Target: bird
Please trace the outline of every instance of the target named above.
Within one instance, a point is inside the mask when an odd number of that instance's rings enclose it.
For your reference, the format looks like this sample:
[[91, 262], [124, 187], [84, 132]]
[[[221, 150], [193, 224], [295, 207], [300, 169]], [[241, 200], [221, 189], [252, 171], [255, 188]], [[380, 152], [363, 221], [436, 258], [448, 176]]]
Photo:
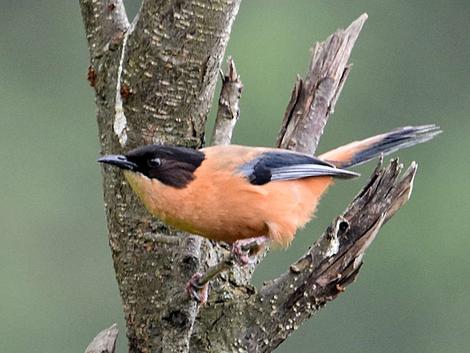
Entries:
[[[98, 162], [120, 168], [131, 188], [151, 214], [172, 227], [213, 240], [232, 244], [232, 253], [240, 264], [247, 264], [269, 243], [272, 247], [285, 248], [293, 241], [296, 232], [311, 220], [322, 196], [336, 179], [354, 179], [360, 174], [347, 169], [380, 156], [430, 140], [442, 131], [437, 125], [432, 124], [420, 126], [406, 126], [362, 140], [353, 142], [324, 153], [317, 157], [284, 149], [235, 145], [218, 145], [199, 149], [155, 144], [141, 146], [122, 154], [102, 156]], [[197, 285], [198, 274], [195, 274], [188, 285], [190, 295], [197, 299], [201, 290]], [[247, 253], [243, 246], [254, 240], [259, 244], [255, 252]]]

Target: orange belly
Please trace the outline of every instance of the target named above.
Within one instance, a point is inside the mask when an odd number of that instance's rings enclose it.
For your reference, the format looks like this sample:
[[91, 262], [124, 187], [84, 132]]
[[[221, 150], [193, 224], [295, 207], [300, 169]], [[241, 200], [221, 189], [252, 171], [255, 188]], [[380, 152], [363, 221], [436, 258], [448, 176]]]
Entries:
[[206, 168], [201, 168], [196, 171], [195, 178], [188, 186], [182, 189], [177, 189], [164, 185], [156, 180], [137, 178], [130, 173], [126, 173], [126, 177], [134, 190], [152, 214], [161, 219], [166, 223], [182, 230], [201, 235], [207, 238], [231, 243], [240, 239], [261, 236], [268, 236], [275, 245], [285, 247], [291, 242], [298, 228], [304, 226], [312, 217], [321, 196], [331, 183], [332, 177], [317, 177], [288, 181], [276, 181], [261, 185], [252, 185], [243, 177], [224, 170], [212, 171], [210, 176], [203, 175]]

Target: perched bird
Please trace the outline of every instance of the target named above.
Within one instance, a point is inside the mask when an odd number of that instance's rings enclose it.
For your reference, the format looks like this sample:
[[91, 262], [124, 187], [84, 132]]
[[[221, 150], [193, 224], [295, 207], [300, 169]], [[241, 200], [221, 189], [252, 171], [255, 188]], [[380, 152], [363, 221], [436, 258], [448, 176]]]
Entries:
[[247, 263], [250, 257], [241, 250], [241, 245], [253, 238], [260, 239], [260, 248], [267, 239], [275, 246], [286, 247], [291, 243], [298, 228], [303, 227], [312, 217], [322, 195], [333, 182], [333, 178], [350, 179], [360, 175], [346, 169], [377, 157], [429, 140], [441, 131], [435, 124], [415, 127], [404, 127], [360, 141], [353, 142], [325, 153], [317, 157], [281, 149], [239, 146], [235, 145], [213, 146], [197, 150], [180, 147], [157, 145], [147, 145], [132, 150], [122, 155], [109, 155], [99, 158], [99, 162], [116, 166], [122, 169], [129, 184], [151, 214], [175, 228], [215, 240], [234, 244], [233, 251], [241, 263]]

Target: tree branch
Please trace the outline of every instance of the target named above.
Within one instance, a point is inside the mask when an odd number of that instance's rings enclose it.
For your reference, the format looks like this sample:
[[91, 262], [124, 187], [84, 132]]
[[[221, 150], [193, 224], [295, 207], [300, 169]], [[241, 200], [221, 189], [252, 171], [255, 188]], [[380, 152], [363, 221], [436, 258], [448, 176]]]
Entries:
[[224, 76], [221, 72], [222, 82], [222, 86], [219, 101], [217, 114], [212, 137], [212, 145], [225, 145], [230, 144], [233, 130], [238, 120], [240, 112], [240, 108], [239, 104], [243, 85], [237, 72], [234, 61], [230, 57], [227, 61], [228, 67], [227, 72]]
[[[305, 79], [297, 78], [281, 127], [277, 142], [278, 147], [313, 154], [317, 147], [325, 125], [333, 111], [350, 70], [348, 62], [352, 49], [367, 18], [367, 14], [363, 14], [345, 30], [339, 30], [327, 38], [325, 42], [315, 44], [308, 73]], [[212, 140], [214, 144], [226, 144], [230, 143], [232, 132], [239, 115], [239, 102], [242, 85], [233, 63], [230, 58], [228, 72], [224, 79], [219, 102], [219, 106]], [[231, 262], [225, 257], [216, 266], [217, 270], [213, 273], [218, 273], [229, 269]]]
[[[210, 0], [187, 1], [171, 0], [144, 0], [139, 13], [131, 26], [118, 37], [110, 35], [118, 26], [112, 26], [110, 31], [104, 29], [108, 24], [108, 1], [82, 0], [81, 4], [89, 45], [91, 60], [89, 79], [95, 89], [100, 140], [103, 154], [120, 153], [134, 147], [150, 143], [163, 143], [193, 147], [202, 146], [205, 123], [221, 62], [240, 1]], [[146, 212], [119, 172], [105, 168], [103, 174], [103, 185], [110, 246], [126, 319], [130, 353], [160, 350], [181, 353], [189, 351], [189, 342], [198, 310], [196, 302], [178, 299], [190, 277], [209, 261], [208, 257], [223, 251], [194, 236], [185, 236], [171, 230]], [[163, 234], [170, 237], [181, 236], [183, 241], [173, 243], [168, 237], [160, 237], [164, 242], [149, 242], [148, 233]], [[123, 13], [122, 2], [114, 2], [119, 14]], [[110, 38], [115, 38], [114, 45], [107, 45]], [[111, 17], [109, 24], [118, 23]]]
[[[234, 266], [235, 262], [235, 258], [232, 252], [228, 253], [230, 254], [225, 255], [221, 261], [214, 265], [209, 267], [199, 279], [198, 281], [198, 285], [200, 288], [212, 280], [218, 275], [230, 269]], [[249, 252], [259, 247], [259, 243], [255, 241], [247, 244], [241, 247], [242, 251]]]
[[[213, 132], [212, 141], [212, 145], [225, 145], [230, 144], [233, 131], [237, 123], [240, 112], [239, 102], [243, 85], [237, 72], [233, 59], [229, 57], [227, 61], [228, 65], [226, 76], [221, 73], [222, 79], [222, 86], [219, 98], [219, 106]], [[219, 274], [229, 271], [228, 275], [222, 280], [233, 284], [238, 287], [243, 287], [248, 284], [253, 273], [257, 263], [253, 263], [243, 266], [234, 266], [235, 260], [231, 251], [224, 256], [224, 248], [222, 252], [218, 251], [214, 253], [215, 258], [205, 270], [198, 282], [198, 286], [202, 287], [211, 281], [216, 279]], [[256, 249], [259, 245], [256, 241], [242, 246], [242, 250], [248, 251]], [[210, 242], [215, 247], [221, 248], [217, 242]], [[263, 257], [258, 255], [258, 262]]]
[[[242, 328], [232, 348], [233, 351], [270, 352], [283, 342], [292, 331], [296, 329], [315, 312], [328, 301], [332, 300], [354, 280], [362, 263], [362, 256], [375, 237], [382, 224], [396, 212], [409, 198], [417, 165], [412, 165], [402, 179], [398, 179], [400, 168], [394, 160], [387, 169], [377, 168], [366, 187], [351, 204], [342, 216], [339, 216], [305, 256], [291, 266], [288, 272], [262, 288], [259, 294], [255, 293], [232, 302], [220, 310], [235, 325]], [[363, 15], [345, 31], [339, 31], [328, 39], [326, 44], [317, 44], [310, 69], [311, 76], [320, 78], [315, 85], [307, 79], [307, 84], [298, 81], [286, 114], [289, 118], [284, 120], [279, 140], [281, 147], [289, 148], [304, 152], [313, 152], [317, 145], [325, 124], [337, 100], [349, 72], [348, 60], [352, 47], [367, 16]], [[216, 318], [217, 325], [224, 326], [229, 324], [212, 308], [208, 308], [202, 313], [209, 318]], [[218, 342], [218, 336], [210, 333], [204, 337], [215, 347], [225, 347], [226, 342]], [[197, 343], [193, 341], [192, 346], [197, 347]], [[318, 48], [327, 48], [324, 52]]]
[[[382, 225], [409, 199], [417, 166], [414, 162], [400, 178], [401, 165], [394, 159], [387, 168], [383, 168], [380, 163], [363, 189], [355, 198], [343, 213], [335, 219], [325, 232], [300, 259], [290, 266], [287, 272], [276, 279], [265, 284], [257, 294], [255, 290], [246, 292], [238, 291], [237, 296], [224, 301], [217, 300], [201, 308], [199, 319], [191, 340], [191, 347], [198, 352], [215, 352], [219, 351], [260, 353], [271, 352], [277, 347], [296, 329], [329, 301], [333, 300], [355, 279], [362, 264], [362, 257], [374, 239]], [[210, 349], [204, 343], [210, 341]]]
[[[221, 245], [186, 235], [179, 242], [172, 239], [181, 236], [150, 216], [142, 207], [119, 172], [108, 169], [102, 174], [110, 245], [127, 323], [130, 353], [162, 351], [167, 352], [271, 352], [294, 330], [320, 307], [337, 296], [357, 275], [363, 255], [384, 222], [408, 200], [416, 168], [413, 164], [402, 179], [398, 178], [400, 168], [395, 160], [387, 169], [377, 168], [368, 184], [343, 214], [337, 218], [313, 247], [282, 276], [264, 286], [259, 293], [248, 284], [254, 266], [242, 269], [234, 265], [227, 277], [225, 273], [213, 281], [213, 292], [206, 306], [200, 307], [183, 295], [186, 282], [198, 270], [209, 269], [203, 280], [208, 281], [230, 265], [231, 260]], [[233, 22], [241, 0], [144, 0], [136, 19], [130, 28], [122, 1], [80, 0], [91, 57], [89, 80], [95, 89], [100, 140], [103, 154], [118, 153], [143, 144], [160, 143], [197, 147], [202, 145], [206, 118], [214, 91], [217, 75]], [[339, 31], [314, 48], [308, 74], [304, 79], [298, 78], [284, 117], [277, 146], [308, 153], [313, 153], [349, 73], [348, 57], [367, 16], [363, 15], [346, 29]], [[227, 91], [222, 90], [219, 108], [220, 119], [216, 126], [214, 142], [228, 143], [239, 112], [238, 102], [241, 86], [234, 64], [229, 63]]]
[[277, 141], [277, 146], [283, 148], [290, 149], [300, 152], [313, 154], [317, 147], [325, 125], [331, 113], [333, 113], [335, 104], [343, 87], [344, 83], [348, 76], [350, 68], [348, 64], [349, 57], [364, 23], [367, 19], [367, 15], [363, 14], [345, 30], [339, 30], [333, 34], [323, 43], [316, 43], [312, 52], [312, 58], [306, 78], [297, 77], [295, 85], [283, 119]]
[[129, 35], [123, 64], [126, 68], [122, 76], [122, 84], [129, 92], [124, 110], [125, 115], [138, 115], [143, 121], [144, 130], [129, 131], [129, 140], [140, 141], [143, 135], [144, 143], [165, 143], [197, 147], [201, 147], [206, 120], [216, 83], [217, 76], [234, 19], [237, 13], [241, 0], [228, 1], [219, 0], [186, 1], [164, 0], [144, 0], [135, 26]]
[[387, 168], [381, 168], [381, 162], [372, 175], [368, 183], [347, 208], [343, 214], [335, 219], [321, 238], [316, 241], [307, 253], [291, 266], [289, 270], [278, 278], [264, 286], [260, 291], [258, 301], [253, 304], [257, 307], [257, 324], [250, 327], [243, 334], [246, 340], [246, 347], [249, 352], [270, 352], [286, 339], [288, 335], [323, 306], [345, 290], [346, 286], [354, 281], [362, 264], [362, 257], [381, 227], [410, 197], [417, 166], [414, 162], [400, 179], [399, 177], [402, 166], [394, 159]]
[[79, 0], [80, 5], [85, 27], [86, 35], [91, 56], [93, 62], [94, 58], [103, 55], [107, 50], [115, 48], [118, 43], [119, 45], [120, 40], [129, 27], [129, 22], [125, 10], [123, 0]]

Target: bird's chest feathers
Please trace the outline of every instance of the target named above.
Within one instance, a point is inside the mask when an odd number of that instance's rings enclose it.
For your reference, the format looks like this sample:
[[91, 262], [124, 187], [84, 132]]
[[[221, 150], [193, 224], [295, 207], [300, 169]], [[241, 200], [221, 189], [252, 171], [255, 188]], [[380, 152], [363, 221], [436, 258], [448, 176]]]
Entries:
[[189, 187], [181, 188], [180, 189], [165, 185], [156, 179], [150, 179], [134, 173], [125, 172], [125, 176], [131, 187], [151, 214], [157, 217], [166, 223], [182, 230], [189, 231], [193, 230], [189, 221], [191, 212], [195, 205], [192, 205], [188, 196], [191, 191]]

